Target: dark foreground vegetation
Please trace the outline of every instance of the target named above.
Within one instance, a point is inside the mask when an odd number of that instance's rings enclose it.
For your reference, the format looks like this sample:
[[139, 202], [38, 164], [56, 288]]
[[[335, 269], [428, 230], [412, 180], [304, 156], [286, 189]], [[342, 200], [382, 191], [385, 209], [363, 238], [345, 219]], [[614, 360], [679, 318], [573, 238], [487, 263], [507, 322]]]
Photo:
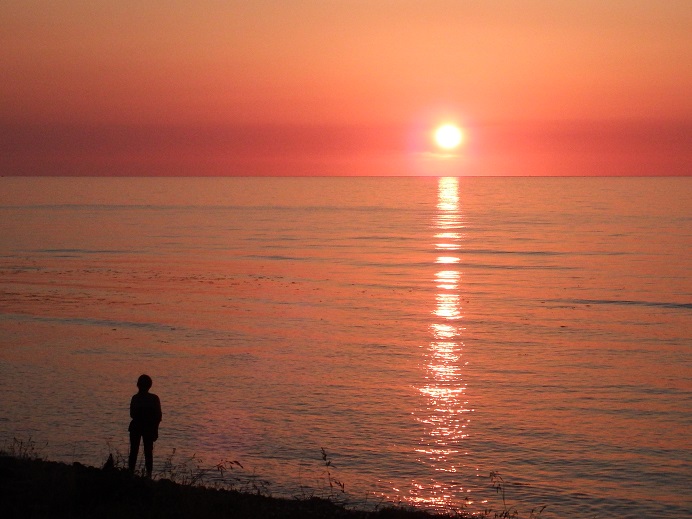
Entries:
[[[0, 516], [7, 518], [197, 518], [211, 519], [222, 518], [312, 519], [333, 518], [356, 519], [426, 519], [452, 516], [432, 515], [426, 512], [392, 507], [384, 507], [376, 511], [351, 510], [329, 499], [316, 498], [294, 499], [273, 498], [257, 494], [176, 483], [168, 479], [153, 480], [134, 476], [117, 467], [99, 469], [76, 463], [72, 465], [19, 456], [4, 455], [0, 453]], [[465, 517], [456, 514], [452, 517]]]

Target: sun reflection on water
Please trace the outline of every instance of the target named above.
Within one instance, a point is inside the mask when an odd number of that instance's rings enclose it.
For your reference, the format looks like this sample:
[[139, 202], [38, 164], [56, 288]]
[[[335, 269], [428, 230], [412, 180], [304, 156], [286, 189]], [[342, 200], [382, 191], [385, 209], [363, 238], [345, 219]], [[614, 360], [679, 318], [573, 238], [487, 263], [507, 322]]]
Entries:
[[428, 465], [441, 475], [428, 481], [413, 481], [410, 501], [442, 508], [453, 506], [469, 498], [468, 490], [458, 478], [464, 466], [463, 440], [468, 436], [467, 427], [471, 410], [466, 399], [466, 388], [463, 378], [463, 349], [461, 320], [463, 319], [460, 290], [463, 273], [455, 267], [460, 263], [460, 257], [449, 254], [460, 250], [464, 235], [464, 226], [459, 204], [458, 178], [439, 178], [438, 201], [434, 224], [438, 231], [434, 237], [439, 241], [434, 248], [443, 255], [436, 257], [435, 264], [443, 265], [444, 269], [437, 272], [433, 280], [436, 290], [436, 306], [431, 310], [432, 320], [430, 327], [431, 339], [424, 354], [423, 366], [425, 381], [418, 389], [424, 398], [423, 405], [416, 414], [416, 418], [425, 428], [416, 451], [420, 462]]

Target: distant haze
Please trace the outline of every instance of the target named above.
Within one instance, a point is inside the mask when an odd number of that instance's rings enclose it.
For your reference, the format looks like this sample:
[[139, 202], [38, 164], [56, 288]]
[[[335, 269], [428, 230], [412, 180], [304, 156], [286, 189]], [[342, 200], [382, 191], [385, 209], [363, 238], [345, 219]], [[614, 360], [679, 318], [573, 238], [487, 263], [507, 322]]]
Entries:
[[[137, 2], [7, 0], [0, 5], [3, 29], [0, 35], [0, 175], [692, 175], [692, 5], [687, 1], [461, 1], [257, 1]], [[429, 138], [436, 125], [451, 121], [465, 128], [466, 142], [455, 157], [438, 157]]]

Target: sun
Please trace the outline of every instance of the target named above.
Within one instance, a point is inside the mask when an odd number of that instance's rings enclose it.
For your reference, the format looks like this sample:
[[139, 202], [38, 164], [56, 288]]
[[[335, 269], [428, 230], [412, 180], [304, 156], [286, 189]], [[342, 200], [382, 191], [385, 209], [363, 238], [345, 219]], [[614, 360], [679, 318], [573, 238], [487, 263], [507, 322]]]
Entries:
[[436, 129], [434, 133], [434, 140], [439, 147], [448, 150], [456, 149], [461, 143], [463, 139], [463, 134], [460, 128], [453, 124], [444, 124]]

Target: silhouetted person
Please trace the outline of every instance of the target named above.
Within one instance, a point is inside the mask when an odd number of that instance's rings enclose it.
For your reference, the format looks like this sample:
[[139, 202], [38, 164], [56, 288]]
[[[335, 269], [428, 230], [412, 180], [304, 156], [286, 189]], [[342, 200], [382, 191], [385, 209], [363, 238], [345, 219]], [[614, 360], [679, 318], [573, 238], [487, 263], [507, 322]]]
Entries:
[[139, 392], [132, 397], [130, 407], [130, 415], [132, 419], [129, 426], [130, 442], [129, 470], [134, 473], [139, 450], [140, 438], [143, 444], [147, 477], [151, 477], [153, 466], [153, 444], [158, 438], [158, 428], [162, 418], [160, 401], [158, 396], [149, 392], [153, 382], [149, 375], [141, 375], [137, 382]]

